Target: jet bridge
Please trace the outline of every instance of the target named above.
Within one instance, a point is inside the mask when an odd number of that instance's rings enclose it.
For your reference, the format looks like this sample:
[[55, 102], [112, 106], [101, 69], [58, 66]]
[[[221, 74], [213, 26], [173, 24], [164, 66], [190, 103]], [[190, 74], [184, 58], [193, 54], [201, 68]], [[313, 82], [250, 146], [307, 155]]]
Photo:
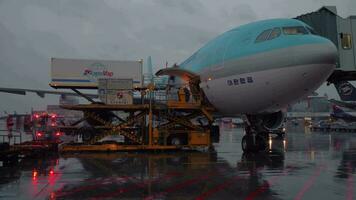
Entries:
[[356, 38], [356, 16], [350, 16], [346, 18], [339, 16], [337, 10], [336, 6], [324, 6], [316, 11], [304, 14], [296, 17], [296, 19], [300, 20], [311, 26], [314, 30], [315, 34], [322, 36], [329, 39], [334, 43], [338, 50], [338, 60], [336, 64], [337, 65], [336, 69], [332, 75], [328, 79], [328, 84], [333, 84], [344, 81], [356, 81], [356, 50], [355, 46]]

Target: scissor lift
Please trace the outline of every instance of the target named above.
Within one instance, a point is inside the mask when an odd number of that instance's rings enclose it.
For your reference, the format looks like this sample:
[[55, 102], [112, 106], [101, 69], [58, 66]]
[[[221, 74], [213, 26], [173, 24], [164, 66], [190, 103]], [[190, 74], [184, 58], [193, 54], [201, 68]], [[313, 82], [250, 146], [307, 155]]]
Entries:
[[[84, 120], [89, 120], [99, 125], [84, 129], [95, 134], [92, 138], [81, 144], [70, 144], [62, 145], [61, 152], [82, 151], [113, 151], [146, 150], [167, 150], [207, 148], [211, 147], [212, 114], [214, 108], [205, 103], [203, 94], [198, 89], [198, 93], [190, 86], [190, 97], [187, 102], [186, 95], [179, 91], [176, 98], [171, 98], [171, 92], [166, 89], [158, 89], [151, 85], [146, 88], [135, 88], [136, 91], [140, 91], [142, 103], [129, 105], [115, 105], [92, 103], [93, 104], [69, 105], [64, 105], [63, 108], [73, 110], [78, 110], [84, 113]], [[125, 142], [121, 143], [116, 143], [98, 142], [104, 138], [113, 135], [120, 135], [125, 137]], [[116, 110], [116, 120], [108, 119], [102, 113], [112, 112]], [[78, 129], [77, 125], [70, 127], [62, 127], [61, 130], [65, 131], [69, 129]], [[124, 118], [118, 116], [128, 116]], [[83, 132], [80, 134], [87, 134]]]

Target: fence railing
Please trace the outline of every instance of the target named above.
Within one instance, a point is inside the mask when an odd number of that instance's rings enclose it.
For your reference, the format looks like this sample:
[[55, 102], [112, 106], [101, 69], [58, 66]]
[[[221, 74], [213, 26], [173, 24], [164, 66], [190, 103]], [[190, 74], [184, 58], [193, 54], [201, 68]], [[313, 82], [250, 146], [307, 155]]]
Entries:
[[177, 102], [185, 104], [199, 104], [201, 99], [201, 95], [199, 94], [193, 94], [189, 91], [186, 90], [185, 92], [180, 91], [177, 89], [173, 89], [169, 90], [160, 90], [152, 91], [151, 93], [147, 93], [145, 96], [145, 99], [149, 99], [152, 98], [152, 100], [158, 103], [162, 103], [166, 104], [170, 102]]
[[6, 142], [10, 144], [10, 145], [13, 144], [18, 144], [22, 143], [22, 132], [15, 130], [11, 131], [11, 135], [9, 135], [9, 131], [7, 130], [0, 130], [0, 143], [6, 143]]

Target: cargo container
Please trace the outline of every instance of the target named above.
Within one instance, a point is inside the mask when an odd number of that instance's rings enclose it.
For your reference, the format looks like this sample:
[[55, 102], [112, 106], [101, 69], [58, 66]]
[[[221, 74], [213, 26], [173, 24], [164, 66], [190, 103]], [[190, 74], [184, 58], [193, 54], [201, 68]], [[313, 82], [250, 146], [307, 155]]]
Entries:
[[133, 80], [131, 79], [99, 79], [98, 82], [98, 92], [99, 98], [103, 103], [108, 104], [119, 104], [124, 105], [133, 104]]
[[142, 87], [143, 78], [142, 67], [142, 61], [121, 61], [99, 60], [73, 59], [51, 58], [51, 81], [50, 86], [57, 88], [83, 88], [94, 89], [98, 88], [98, 79], [103, 78], [131, 79], [133, 80], [133, 87]]

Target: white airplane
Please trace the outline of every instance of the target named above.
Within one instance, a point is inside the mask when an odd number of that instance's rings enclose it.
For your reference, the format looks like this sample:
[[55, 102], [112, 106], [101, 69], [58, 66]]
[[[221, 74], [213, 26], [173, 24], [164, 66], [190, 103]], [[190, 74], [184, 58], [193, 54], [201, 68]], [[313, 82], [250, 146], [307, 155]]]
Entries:
[[242, 141], [242, 147], [244, 151], [255, 151], [265, 148], [267, 133], [279, 127], [283, 121], [284, 117], [282, 110], [289, 105], [310, 94], [321, 86], [333, 72], [336, 66], [337, 50], [335, 46], [330, 40], [314, 34], [312, 28], [300, 21], [293, 19], [274, 19], [255, 22], [241, 26], [226, 32], [209, 42], [190, 57], [176, 67], [159, 70], [155, 75], [165, 75], [186, 77], [188, 79], [199, 77], [200, 81], [199, 86], [204, 92], [208, 100], [218, 111], [220, 116], [228, 116], [245, 115], [247, 119], [246, 134]]

